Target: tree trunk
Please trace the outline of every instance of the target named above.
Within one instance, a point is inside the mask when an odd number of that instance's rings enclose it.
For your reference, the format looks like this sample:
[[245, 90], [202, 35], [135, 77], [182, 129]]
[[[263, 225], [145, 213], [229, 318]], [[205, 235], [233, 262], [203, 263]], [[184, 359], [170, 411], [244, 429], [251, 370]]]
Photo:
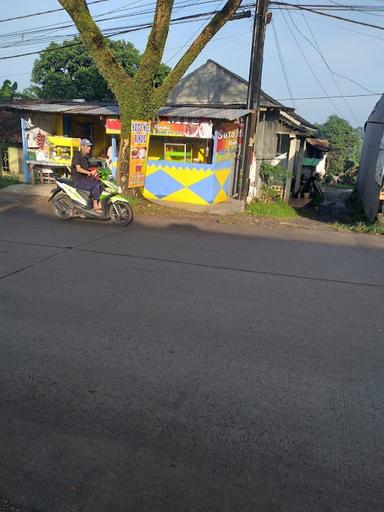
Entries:
[[90, 13], [86, 0], [59, 0], [60, 4], [68, 13], [74, 22], [100, 73], [105, 79], [115, 95], [120, 108], [121, 128], [121, 136], [117, 174], [124, 191], [127, 192], [129, 172], [130, 150], [130, 132], [132, 120], [153, 121], [158, 112], [158, 108], [164, 105], [171, 90], [178, 82], [205, 46], [231, 17], [242, 4], [242, 0], [228, 0], [221, 10], [217, 12], [208, 24], [197, 37], [159, 89], [154, 88], [155, 77], [161, 63], [168, 34], [174, 0], [156, 0], [155, 16], [144, 53], [138, 70], [134, 78], [129, 77], [121, 64], [116, 59], [107, 40], [103, 35]]
[[[124, 193], [128, 193], [130, 159], [131, 149], [131, 121], [153, 121], [155, 117], [156, 113], [151, 104], [144, 101], [132, 102], [132, 91], [130, 88], [129, 92], [127, 91], [124, 98], [119, 97], [118, 101], [120, 108], [121, 133], [120, 138], [119, 153], [117, 165], [117, 171], [116, 176], [121, 185], [122, 189]], [[143, 87], [141, 87], [141, 92], [145, 97], [146, 93]], [[136, 92], [136, 97], [139, 95]], [[134, 80], [134, 85], [136, 85]]]
[[124, 193], [126, 194], [128, 190], [129, 163], [130, 161], [130, 137], [125, 137], [121, 136], [120, 143], [116, 177], [120, 184]]

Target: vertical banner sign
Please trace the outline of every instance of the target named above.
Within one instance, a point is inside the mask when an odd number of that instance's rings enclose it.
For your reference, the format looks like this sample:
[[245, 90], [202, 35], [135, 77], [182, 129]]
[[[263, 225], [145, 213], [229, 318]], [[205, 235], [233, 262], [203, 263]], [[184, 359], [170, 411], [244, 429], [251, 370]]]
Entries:
[[131, 121], [130, 152], [130, 160], [129, 171], [128, 188], [144, 187], [146, 166], [148, 152], [151, 124], [149, 121]]
[[234, 160], [236, 153], [239, 141], [240, 131], [238, 123], [223, 123], [217, 133], [217, 138], [215, 160], [217, 162], [227, 161], [230, 160]]

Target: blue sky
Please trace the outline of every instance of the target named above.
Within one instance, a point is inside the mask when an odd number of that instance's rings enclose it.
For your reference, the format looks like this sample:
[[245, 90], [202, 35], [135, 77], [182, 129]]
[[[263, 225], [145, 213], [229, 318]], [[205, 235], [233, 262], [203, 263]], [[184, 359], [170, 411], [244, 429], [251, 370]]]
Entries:
[[[383, 70], [384, 31], [349, 24], [309, 13], [303, 14], [297, 11], [284, 12], [273, 9], [274, 32], [272, 25], [268, 26], [266, 42], [263, 78], [263, 90], [278, 99], [284, 99], [285, 104], [292, 106], [291, 92], [298, 112], [312, 122], [324, 122], [329, 115], [335, 113], [347, 119], [355, 126], [363, 124], [379, 97], [373, 96], [350, 98], [346, 101], [339, 99], [300, 100], [305, 97], [330, 96], [368, 94], [367, 90], [375, 92], [383, 92]], [[252, 19], [229, 22], [202, 53], [192, 66], [192, 70], [211, 58], [247, 79], [252, 31]], [[62, 29], [55, 27], [42, 40], [41, 35], [27, 47], [19, 45], [29, 37], [25, 32], [32, 29], [56, 24], [60, 26], [70, 23], [68, 15], [62, 11], [57, 13], [1, 23], [0, 43], [0, 57], [39, 50], [45, 47], [51, 37], [75, 34], [74, 27]], [[92, 7], [92, 12], [96, 15], [119, 9], [125, 9], [108, 15], [119, 18], [101, 23], [103, 29], [125, 26], [150, 20], [151, 14], [132, 17], [135, 12], [150, 9], [156, 2], [149, 0], [107, 0]], [[164, 61], [170, 65], [175, 64], [182, 54], [183, 46], [206, 22], [200, 21], [171, 27]], [[28, 86], [35, 55], [1, 61], [0, 81], [9, 78], [18, 82], [21, 88]], [[24, 0], [13, 0], [1, 14], [0, 19], [52, 9], [60, 8], [58, 0], [41, 0], [37, 3]], [[192, 7], [184, 0], [176, 0], [174, 17], [213, 10], [225, 2], [213, 1], [205, 5], [197, 5], [200, 0], [193, 2]], [[384, 26], [384, 11], [373, 15], [358, 13], [338, 13], [342, 16]], [[147, 31], [142, 31], [123, 36], [140, 49], [144, 49]], [[276, 38], [279, 44], [289, 83], [289, 89], [284, 77], [277, 49]], [[361, 84], [365, 89], [331, 73], [328, 68]], [[335, 4], [333, 0], [305, 0], [306, 4], [324, 3]], [[361, 0], [337, 0], [342, 3], [350, 5], [362, 5]], [[365, 0], [367, 5], [384, 5], [384, 0]]]

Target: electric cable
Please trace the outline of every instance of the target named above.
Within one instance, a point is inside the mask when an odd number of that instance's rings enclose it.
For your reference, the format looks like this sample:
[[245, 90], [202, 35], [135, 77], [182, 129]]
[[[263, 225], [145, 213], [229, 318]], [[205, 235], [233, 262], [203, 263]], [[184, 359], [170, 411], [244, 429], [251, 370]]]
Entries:
[[[58, 8], [56, 9], [43, 11], [24, 15], [9, 18], [1, 19], [0, 18], [0, 23], [28, 18], [38, 16], [40, 16], [57, 12], [64, 11], [64, 8]], [[110, 0], [94, 0], [89, 2], [88, 1], [88, 5], [102, 3]]]
[[[23, 47], [33, 46], [35, 42], [41, 43], [48, 40], [42, 36], [43, 33], [47, 35], [68, 28], [75, 27], [72, 21], [66, 24], [60, 23], [56, 23], [33, 28], [28, 30], [5, 33], [0, 35], [0, 41], [2, 40], [11, 39], [9, 43], [0, 44], [0, 49], [15, 47]], [[128, 17], [135, 17], [147, 14], [153, 14], [154, 12], [153, 8], [148, 10], [140, 10], [135, 12], [122, 15], [105, 18], [102, 17], [113, 12], [114, 11], [109, 11], [106, 13], [102, 13], [94, 17], [94, 21], [97, 23]], [[175, 2], [175, 11], [181, 9], [190, 5], [190, 2], [186, 1], [182, 2]], [[64, 40], [68, 37], [74, 37], [74, 34], [60, 34], [60, 35], [52, 37], [49, 42], [52, 40]], [[217, 0], [204, 0], [199, 2], [195, 2], [194, 7], [198, 5], [203, 5], [217, 2]], [[131, 10], [133, 5], [139, 3], [136, 1], [121, 7], [125, 12]], [[153, 2], [140, 5], [141, 9], [146, 6], [152, 6]], [[18, 40], [21, 36], [21, 40], [16, 42], [12, 41], [12, 38], [17, 38]], [[32, 35], [36, 36], [25, 40], [25, 36]], [[130, 4], [129, 8], [125, 7]]]
[[[330, 71], [334, 75], [349, 81], [355, 85], [370, 93], [376, 92], [369, 89], [355, 80], [347, 76], [340, 74], [336, 72], [330, 67], [323, 54], [320, 48], [313, 43], [300, 29], [293, 19], [290, 12], [287, 11], [293, 24], [295, 28], [298, 32], [314, 49], [320, 56], [326, 66]], [[313, 33], [307, 21], [307, 26], [308, 26], [312, 36], [314, 38]]]
[[337, 113], [342, 116], [341, 112], [338, 107], [335, 103], [330, 97], [327, 91], [322, 83], [319, 78], [305, 54], [303, 49], [300, 44], [294, 33], [285, 16], [283, 9], [280, 10], [280, 11], [290, 33], [307, 65], [313, 76], [323, 92], [328, 99], [330, 103]]
[[[175, 18], [171, 20], [170, 25], [177, 25], [192, 22], [196, 20], [203, 19], [209, 19], [219, 11], [212, 11], [210, 12], [202, 13], [186, 16]], [[123, 28], [105, 36], [108, 38], [128, 33], [135, 32], [151, 28], [152, 26], [152, 21], [147, 23], [139, 24]], [[5, 60], [39, 54], [53, 51], [57, 51], [57, 48], [48, 48], [38, 51], [28, 52], [0, 57], [0, 60]], [[61, 46], [61, 48], [65, 48], [70, 47], [77, 46], [83, 43], [78, 42], [65, 45]]]
[[[370, 12], [369, 10], [363, 9], [358, 9], [352, 6], [348, 6], [348, 11], [349, 10], [353, 12], [362, 12], [367, 14], [371, 16], [380, 17], [380, 18], [384, 16], [379, 14], [378, 14], [375, 12]], [[341, 4], [335, 0], [327, 0], [330, 2], [335, 5], [337, 5], [341, 7], [347, 7], [342, 4]]]
[[376, 29], [380, 30], [384, 30], [384, 26], [377, 25], [359, 21], [350, 19], [351, 18], [346, 18], [323, 12], [297, 4], [293, 4], [285, 2], [272, 1], [271, 4], [276, 5], [293, 7], [293, 8], [306, 11], [320, 15], [336, 19], [358, 25]]
[[[295, 101], [319, 100], [328, 100], [329, 98], [333, 99], [352, 98], [371, 97], [382, 96], [384, 93], [373, 93], [371, 94], [364, 94], [346, 95], [340, 96], [336, 95], [322, 96], [302, 97], [294, 98]], [[288, 101], [292, 98], [277, 98], [277, 101]]]
[[[336, 87], [339, 92], [340, 96], [343, 96], [343, 93], [339, 84], [335, 76], [343, 77], [357, 84], [361, 87], [368, 92], [372, 93], [373, 91], [369, 90], [357, 82], [344, 76], [337, 73], [331, 68], [327, 61], [307, 20], [304, 13], [302, 12], [305, 21], [312, 38], [315, 44], [312, 43], [299, 28], [293, 19], [291, 14], [289, 11], [288, 14], [292, 23], [301, 36], [306, 39], [317, 52], [320, 56], [323, 62], [328, 70], [333, 81]], [[344, 96], [343, 100], [346, 107], [348, 111], [359, 126], [360, 123], [345, 97]]]
[[[193, 33], [183, 46], [179, 48], [177, 52], [164, 63], [167, 65], [179, 54], [180, 54], [182, 50], [186, 48], [191, 41], [199, 34], [206, 24], [205, 25], [205, 22], [199, 26], [197, 30]], [[219, 10], [221, 5], [222, 4], [224, 0], [220, 0], [216, 7], [216, 10]]]
[[274, 21], [272, 20], [271, 24], [272, 26], [275, 42], [282, 71], [284, 76], [288, 91], [290, 95], [292, 103], [296, 110], [296, 105], [294, 100], [292, 91], [288, 76], [283, 57], [278, 39], [276, 27]]

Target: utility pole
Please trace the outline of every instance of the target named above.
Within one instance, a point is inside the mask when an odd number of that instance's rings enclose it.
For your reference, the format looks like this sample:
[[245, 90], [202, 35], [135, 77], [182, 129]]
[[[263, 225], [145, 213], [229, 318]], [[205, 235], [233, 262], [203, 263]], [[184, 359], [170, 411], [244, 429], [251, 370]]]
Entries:
[[268, 9], [270, 0], [257, 0], [254, 20], [252, 44], [247, 99], [247, 109], [253, 112], [247, 116], [245, 125], [244, 142], [241, 165], [242, 171], [241, 196], [246, 203], [248, 197], [250, 168], [252, 163], [254, 150], [255, 138], [259, 113], [261, 85], [266, 27], [270, 20], [268, 13]]

